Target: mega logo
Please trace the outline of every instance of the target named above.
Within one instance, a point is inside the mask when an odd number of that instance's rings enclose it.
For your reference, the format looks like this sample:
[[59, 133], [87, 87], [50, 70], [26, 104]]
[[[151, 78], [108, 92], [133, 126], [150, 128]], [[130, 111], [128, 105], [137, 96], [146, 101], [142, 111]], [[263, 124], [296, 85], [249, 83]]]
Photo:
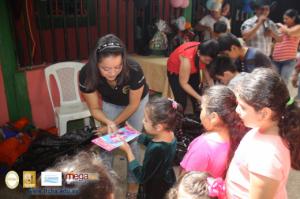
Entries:
[[89, 175], [86, 173], [79, 174], [77, 173], [68, 173], [66, 174], [65, 175], [65, 179], [68, 181], [80, 181], [87, 180], [89, 179]]

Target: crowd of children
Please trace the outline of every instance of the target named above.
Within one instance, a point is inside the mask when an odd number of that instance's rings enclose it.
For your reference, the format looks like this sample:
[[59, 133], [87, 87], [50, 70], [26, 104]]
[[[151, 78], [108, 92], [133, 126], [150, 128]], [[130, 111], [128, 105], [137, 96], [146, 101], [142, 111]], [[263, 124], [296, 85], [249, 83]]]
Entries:
[[[124, 142], [120, 149], [124, 151], [129, 163], [129, 168], [133, 173], [139, 184], [138, 195], [126, 198], [144, 198], [148, 199], [159, 198], [179, 199], [188, 198], [196, 199], [213, 198], [223, 199], [228, 198], [287, 198], [286, 186], [289, 172], [291, 168], [300, 169], [300, 108], [290, 96], [284, 81], [275, 70], [268, 68], [258, 68], [240, 79], [234, 89], [221, 85], [215, 85], [206, 90], [202, 96], [200, 119], [207, 132], [198, 137], [191, 143], [185, 156], [180, 164], [181, 170], [178, 181], [172, 168], [176, 150], [176, 138], [173, 132], [180, 127], [183, 116], [183, 110], [180, 104], [171, 99], [161, 98], [153, 98], [147, 104], [144, 110], [144, 133], [138, 137], [138, 142], [146, 146], [145, 156], [142, 164], [136, 159], [128, 143]], [[105, 183], [109, 185], [106, 198], [113, 198], [113, 182], [106, 177]]]

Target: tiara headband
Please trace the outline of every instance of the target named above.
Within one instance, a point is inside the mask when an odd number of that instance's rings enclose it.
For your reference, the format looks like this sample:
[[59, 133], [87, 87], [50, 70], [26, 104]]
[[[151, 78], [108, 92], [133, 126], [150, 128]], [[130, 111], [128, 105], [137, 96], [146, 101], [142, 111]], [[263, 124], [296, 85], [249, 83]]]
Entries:
[[110, 48], [113, 49], [113, 48], [116, 49], [116, 48], [118, 49], [122, 49], [123, 51], [123, 47], [119, 44], [121, 43], [115, 42], [109, 42], [111, 43], [106, 43], [97, 48], [97, 53], [99, 53], [105, 50]]

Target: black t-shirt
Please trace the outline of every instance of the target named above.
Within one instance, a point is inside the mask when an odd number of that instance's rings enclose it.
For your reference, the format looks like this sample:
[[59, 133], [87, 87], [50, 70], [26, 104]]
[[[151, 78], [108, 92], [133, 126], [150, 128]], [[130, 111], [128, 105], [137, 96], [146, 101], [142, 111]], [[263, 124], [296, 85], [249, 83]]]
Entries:
[[97, 90], [101, 95], [103, 100], [110, 103], [117, 105], [123, 106], [127, 106], [129, 103], [129, 90], [136, 90], [144, 86], [143, 93], [141, 99], [143, 99], [148, 93], [148, 86], [146, 83], [144, 75], [142, 70], [139, 64], [136, 62], [132, 60], [128, 60], [129, 65], [129, 77], [127, 82], [122, 85], [118, 85], [114, 88], [111, 87], [104, 78], [99, 75], [99, 78], [103, 78], [100, 84], [98, 85], [96, 90], [90, 90], [89, 91], [85, 85], [86, 75], [86, 66], [84, 66], [81, 70], [79, 74], [79, 87], [81, 92], [86, 93], [91, 93], [96, 91]]
[[255, 68], [260, 67], [266, 67], [270, 68], [272, 67], [272, 63], [270, 58], [264, 54], [259, 50], [255, 48], [249, 47], [246, 53], [244, 60], [237, 59], [236, 63], [235, 63], [239, 72], [248, 72], [248, 73], [252, 72]]

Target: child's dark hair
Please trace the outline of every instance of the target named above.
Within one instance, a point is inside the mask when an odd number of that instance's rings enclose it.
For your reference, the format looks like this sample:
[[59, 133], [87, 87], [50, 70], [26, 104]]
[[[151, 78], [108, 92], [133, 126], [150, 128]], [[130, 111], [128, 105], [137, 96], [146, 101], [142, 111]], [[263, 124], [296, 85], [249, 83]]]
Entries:
[[146, 110], [148, 113], [149, 118], [151, 121], [153, 126], [157, 125], [158, 124], [163, 124], [165, 129], [165, 130], [174, 131], [181, 128], [182, 121], [183, 117], [183, 110], [181, 105], [173, 100], [165, 98], [155, 97], [154, 98], [150, 100], [146, 106]]
[[110, 56], [116, 56], [121, 55], [122, 57], [122, 69], [121, 73], [117, 76], [117, 84], [120, 85], [129, 80], [129, 67], [132, 67], [131, 66], [128, 62], [126, 50], [126, 48], [122, 41], [116, 36], [112, 34], [107, 34], [99, 39], [94, 49], [90, 55], [88, 63], [85, 65], [87, 66], [86, 75], [87, 76], [85, 84], [88, 90], [96, 90], [97, 86], [105, 80], [102, 79], [104, 78], [99, 78], [99, 73], [101, 77], [101, 74], [98, 67], [97, 68], [97, 63], [101, 62], [102, 59], [107, 57]]
[[213, 31], [216, 33], [226, 33], [227, 31], [227, 24], [223, 21], [218, 21], [214, 23], [213, 27]]
[[224, 74], [224, 72], [229, 71], [233, 73], [238, 72], [235, 65], [231, 59], [227, 56], [223, 55], [219, 55], [211, 64], [207, 67], [210, 75], [213, 79], [216, 79], [216, 76], [223, 76]]
[[218, 54], [219, 52], [219, 46], [217, 41], [213, 39], [205, 41], [199, 45], [198, 50], [200, 54], [200, 56], [202, 55], [204, 56], [208, 56], [214, 59]]
[[248, 130], [244, 125], [244, 124], [235, 110], [237, 106], [237, 103], [235, 95], [231, 89], [225, 86], [221, 85], [217, 85], [211, 87], [205, 91], [203, 96], [206, 107], [207, 113], [211, 113], [216, 112], [222, 120], [224, 124], [228, 127], [230, 138], [230, 146], [231, 144], [229, 155], [228, 164], [229, 164], [240, 141], [244, 135]]
[[[177, 182], [174, 187], [170, 189], [168, 193], [166, 198], [169, 199], [179, 199], [179, 198], [181, 194], [190, 199], [208, 199], [212, 198], [207, 195], [209, 195], [209, 191], [207, 183], [208, 174], [204, 172], [197, 172], [193, 171], [187, 173], [180, 178]], [[179, 192], [184, 192], [180, 194]]]
[[232, 46], [242, 47], [241, 43], [240, 42], [236, 36], [231, 33], [225, 33], [221, 35], [218, 38], [219, 48], [220, 52], [228, 50], [230, 51]]
[[279, 130], [279, 134], [283, 139], [287, 141], [291, 156], [292, 167], [295, 169], [300, 170], [300, 109], [295, 102], [291, 101], [290, 95], [288, 90], [283, 80], [278, 73], [271, 69], [265, 68], [257, 68], [241, 82], [241, 84], [237, 92], [239, 97], [248, 104], [258, 111], [265, 107], [269, 108], [274, 112], [273, 119], [274, 121], [278, 121]]
[[300, 24], [300, 17], [298, 11], [294, 9], [289, 9], [283, 14], [285, 15], [293, 19], [294, 19], [295, 25]]

